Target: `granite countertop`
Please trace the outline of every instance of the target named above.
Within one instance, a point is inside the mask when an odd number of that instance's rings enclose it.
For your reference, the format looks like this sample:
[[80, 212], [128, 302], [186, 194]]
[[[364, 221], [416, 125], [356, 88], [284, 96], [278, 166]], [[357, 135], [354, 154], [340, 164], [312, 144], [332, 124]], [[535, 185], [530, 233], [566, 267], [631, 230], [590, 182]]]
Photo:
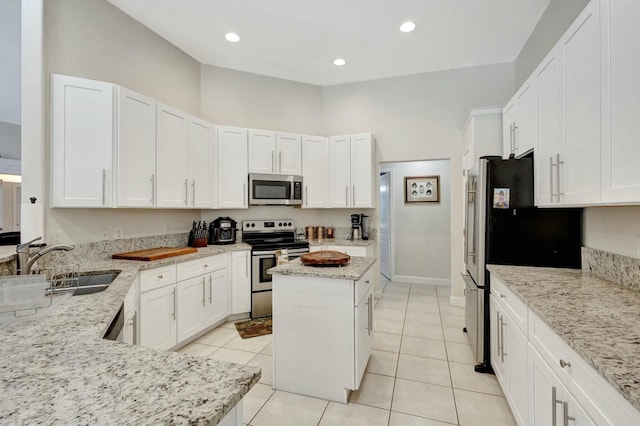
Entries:
[[16, 255], [16, 247], [17, 246], [14, 245], [10, 246], [0, 246], [0, 263], [3, 263], [8, 262], [14, 259]]
[[162, 423], [217, 424], [261, 377], [258, 368], [105, 340], [102, 337], [121, 305], [139, 270], [185, 261], [230, 251], [248, 249], [244, 244], [199, 248], [197, 253], [149, 262], [110, 260], [80, 262], [80, 271], [121, 270], [120, 274], [104, 292], [67, 298], [47, 316], [20, 323], [0, 326], [0, 395], [0, 423], [91, 424], [123, 424]]
[[343, 246], [362, 246], [366, 247], [375, 244], [375, 240], [361, 240], [339, 239], [326, 239], [320, 240], [316, 239], [314, 240], [308, 240], [310, 246], [336, 245]]
[[312, 266], [306, 266], [301, 262], [299, 258], [293, 260], [285, 264], [274, 267], [266, 272], [273, 275], [285, 275], [311, 277], [336, 279], [357, 280], [361, 278], [375, 262], [377, 258], [369, 257], [360, 257], [352, 256], [350, 262], [344, 266], [330, 267], [324, 266], [320, 267]]
[[488, 265], [489, 271], [499, 277], [515, 295], [519, 298], [558, 335], [632, 404], [635, 408], [640, 410], [640, 359], [639, 355], [640, 333], [640, 292], [632, 290], [594, 276], [581, 270], [493, 265]]

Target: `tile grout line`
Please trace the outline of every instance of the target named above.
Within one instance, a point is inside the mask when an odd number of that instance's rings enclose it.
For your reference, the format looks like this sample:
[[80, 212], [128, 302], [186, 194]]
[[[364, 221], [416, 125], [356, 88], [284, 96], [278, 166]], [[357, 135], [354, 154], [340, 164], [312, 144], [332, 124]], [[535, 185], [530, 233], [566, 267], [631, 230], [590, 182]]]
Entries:
[[436, 288], [436, 298], [438, 305], [438, 309], [440, 317], [441, 327], [443, 335], [443, 339], [445, 348], [445, 352], [447, 359], [447, 367], [449, 374], [451, 386], [451, 390], [453, 399], [454, 406], [456, 414], [457, 424], [460, 424], [460, 417], [458, 412], [458, 408], [457, 404], [455, 390], [454, 392], [453, 379], [450, 364], [448, 351], [447, 347], [443, 321], [442, 320], [442, 313], [440, 309], [440, 303], [438, 299], [438, 294]]

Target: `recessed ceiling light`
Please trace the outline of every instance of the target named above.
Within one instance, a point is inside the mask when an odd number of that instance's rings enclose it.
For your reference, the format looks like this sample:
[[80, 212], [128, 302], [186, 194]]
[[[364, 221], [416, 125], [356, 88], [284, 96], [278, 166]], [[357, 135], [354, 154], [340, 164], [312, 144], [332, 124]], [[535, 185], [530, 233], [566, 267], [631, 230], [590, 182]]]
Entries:
[[230, 42], [237, 42], [241, 39], [240, 38], [236, 33], [230, 32], [225, 35], [225, 39]]
[[346, 64], [346, 60], [345, 60], [341, 58], [338, 58], [333, 61], [334, 66], [335, 65], [338, 66], [342, 66]]
[[415, 23], [409, 21], [405, 21], [400, 27], [400, 31], [405, 32], [410, 32], [414, 30], [416, 26]]

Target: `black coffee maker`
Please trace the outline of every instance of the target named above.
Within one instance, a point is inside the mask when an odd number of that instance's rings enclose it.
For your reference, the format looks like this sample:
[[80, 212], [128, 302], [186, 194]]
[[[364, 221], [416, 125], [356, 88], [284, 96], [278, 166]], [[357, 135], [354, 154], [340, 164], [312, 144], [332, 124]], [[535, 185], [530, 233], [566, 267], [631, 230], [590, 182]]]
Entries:
[[350, 239], [353, 240], [369, 240], [368, 223], [368, 216], [363, 214], [351, 214], [351, 223], [352, 225]]
[[209, 232], [209, 244], [234, 244], [236, 241], [236, 221], [228, 217], [218, 217], [217, 219], [210, 223]]

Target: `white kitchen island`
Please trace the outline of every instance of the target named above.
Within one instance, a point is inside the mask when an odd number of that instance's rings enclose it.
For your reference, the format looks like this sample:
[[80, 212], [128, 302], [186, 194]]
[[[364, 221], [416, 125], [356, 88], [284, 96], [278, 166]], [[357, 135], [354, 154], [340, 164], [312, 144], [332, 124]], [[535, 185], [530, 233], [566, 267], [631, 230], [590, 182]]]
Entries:
[[373, 332], [373, 280], [375, 258], [365, 257], [352, 257], [348, 265], [340, 267], [320, 267], [304, 266], [299, 259], [268, 270], [273, 276], [273, 355], [274, 361], [273, 384], [274, 389], [340, 402], [347, 403], [350, 392], [359, 388], [371, 352]]

